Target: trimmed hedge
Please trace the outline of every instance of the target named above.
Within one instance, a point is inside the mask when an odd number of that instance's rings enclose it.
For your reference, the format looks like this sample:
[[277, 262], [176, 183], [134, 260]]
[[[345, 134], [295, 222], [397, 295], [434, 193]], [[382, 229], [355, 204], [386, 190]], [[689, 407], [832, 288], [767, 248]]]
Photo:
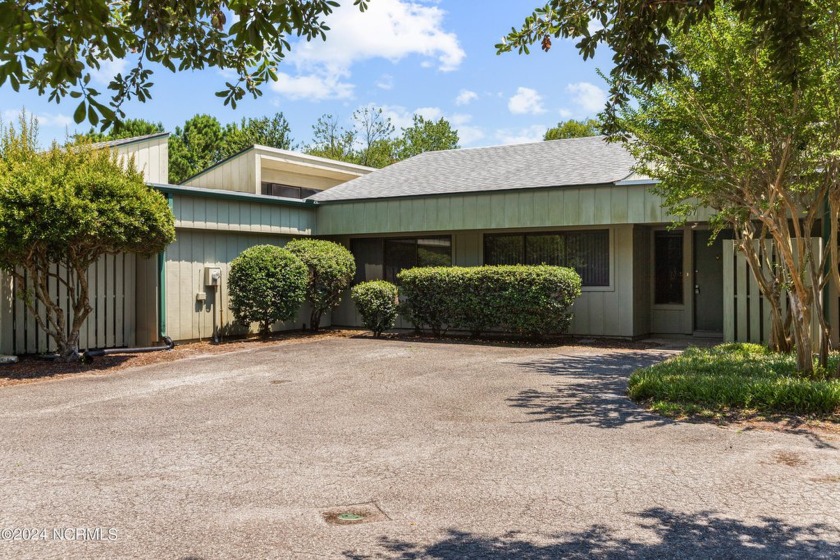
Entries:
[[340, 304], [342, 295], [353, 279], [356, 271], [355, 260], [351, 252], [342, 245], [330, 241], [313, 239], [295, 239], [286, 244], [285, 248], [303, 261], [309, 271], [307, 291], [307, 297], [311, 305], [310, 328], [314, 331], [318, 331], [323, 313], [335, 308]]
[[258, 245], [245, 250], [231, 262], [228, 283], [231, 301], [230, 307], [234, 316], [239, 323], [246, 326], [253, 322], [259, 323], [260, 335], [266, 336], [270, 333], [272, 324], [290, 320], [295, 318], [306, 295], [307, 277], [307, 267], [300, 259], [285, 249], [271, 245]]
[[363, 325], [373, 331], [375, 337], [379, 337], [383, 331], [390, 329], [394, 326], [398, 312], [398, 290], [396, 286], [386, 281], [378, 280], [374, 281], [363, 282], [353, 287], [351, 291], [351, 296], [363, 320]]
[[569, 328], [572, 316], [570, 308], [581, 292], [581, 278], [573, 269], [546, 265], [534, 266], [517, 265], [512, 266], [456, 267], [420, 267], [401, 271], [397, 277], [403, 302], [400, 312], [419, 329], [429, 328], [435, 336], [442, 336], [449, 328], [466, 330], [477, 336], [491, 328], [523, 335], [538, 336], [564, 332]]

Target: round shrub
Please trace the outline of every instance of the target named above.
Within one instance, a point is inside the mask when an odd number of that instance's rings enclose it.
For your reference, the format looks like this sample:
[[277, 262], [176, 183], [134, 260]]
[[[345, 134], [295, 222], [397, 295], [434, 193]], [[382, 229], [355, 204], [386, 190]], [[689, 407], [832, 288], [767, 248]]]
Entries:
[[351, 289], [351, 296], [362, 318], [364, 326], [373, 331], [375, 337], [379, 337], [382, 332], [393, 327], [396, 321], [398, 310], [398, 291], [395, 285], [387, 281], [378, 280], [359, 283]]
[[267, 336], [270, 332], [272, 324], [294, 319], [306, 295], [307, 277], [307, 268], [300, 259], [288, 251], [274, 245], [258, 245], [243, 251], [231, 264], [228, 282], [231, 300], [231, 310], [237, 321], [246, 326], [254, 322], [258, 323], [260, 335]]
[[296, 239], [288, 243], [285, 248], [301, 259], [308, 269], [307, 298], [311, 305], [310, 326], [312, 330], [317, 331], [323, 314], [339, 305], [343, 293], [355, 276], [355, 260], [351, 252], [341, 245], [326, 240], [306, 239]]

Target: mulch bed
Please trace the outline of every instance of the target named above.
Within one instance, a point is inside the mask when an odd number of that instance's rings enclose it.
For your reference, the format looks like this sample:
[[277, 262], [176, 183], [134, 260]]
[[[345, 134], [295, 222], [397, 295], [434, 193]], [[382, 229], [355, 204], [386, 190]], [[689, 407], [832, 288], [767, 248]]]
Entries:
[[177, 345], [174, 349], [148, 353], [130, 354], [121, 354], [97, 357], [90, 363], [65, 363], [42, 359], [35, 356], [23, 356], [17, 364], [0, 365], [0, 387], [38, 381], [61, 379], [80, 374], [102, 374], [123, 369], [173, 361], [182, 359], [295, 343], [314, 341], [337, 337], [347, 337], [359, 335], [362, 331], [350, 330], [326, 329], [317, 333], [297, 331], [278, 333], [267, 339], [256, 338], [232, 339], [216, 345], [206, 342], [194, 342]]

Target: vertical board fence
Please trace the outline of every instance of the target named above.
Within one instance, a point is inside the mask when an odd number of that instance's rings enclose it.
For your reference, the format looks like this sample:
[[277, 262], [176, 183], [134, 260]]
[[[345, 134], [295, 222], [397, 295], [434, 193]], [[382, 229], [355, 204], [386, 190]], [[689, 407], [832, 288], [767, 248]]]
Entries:
[[[132, 254], [104, 255], [88, 269], [90, 301], [93, 310], [83, 325], [80, 334], [80, 349], [125, 347], [135, 345], [136, 307], [136, 257]], [[0, 354], [32, 354], [54, 352], [57, 346], [44, 330], [39, 327], [35, 319], [18, 295], [21, 289], [31, 288], [31, 282], [27, 277], [25, 286], [7, 274], [0, 273]], [[66, 311], [68, 324], [71, 316], [69, 298], [66, 287], [54, 277], [49, 283], [50, 296]], [[35, 301], [36, 310], [43, 318], [47, 317], [45, 307]], [[54, 273], [66, 275], [66, 270], [56, 266]]]
[[[743, 253], [737, 250], [733, 240], [723, 240], [724, 342], [747, 342], [763, 344], [769, 342], [770, 330], [770, 306], [761, 293], [757, 282]], [[822, 241], [818, 238], [811, 238], [812, 251], [818, 258], [822, 258]], [[812, 330], [815, 340], [819, 340], [819, 318], [813, 313]], [[772, 263], [776, 258], [772, 242], [765, 241], [766, 250]], [[781, 301], [783, 312], [787, 311], [787, 301], [784, 296]], [[759, 242], [754, 241], [756, 248]]]

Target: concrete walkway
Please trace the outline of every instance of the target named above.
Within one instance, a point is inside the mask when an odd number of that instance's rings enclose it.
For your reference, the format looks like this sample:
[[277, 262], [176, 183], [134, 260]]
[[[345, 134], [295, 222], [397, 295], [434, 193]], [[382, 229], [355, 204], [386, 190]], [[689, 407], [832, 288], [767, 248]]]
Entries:
[[[671, 350], [612, 350], [577, 348], [527, 348], [346, 339], [329, 339], [144, 367], [117, 373], [0, 389], [0, 558], [592, 558], [840, 558], [840, 442], [807, 435], [738, 430], [664, 420], [638, 408], [623, 396], [629, 372], [673, 354]], [[340, 526], [326, 523], [324, 512], [372, 514], [374, 522]], [[39, 529], [34, 541], [10, 541], [12, 528]]]

